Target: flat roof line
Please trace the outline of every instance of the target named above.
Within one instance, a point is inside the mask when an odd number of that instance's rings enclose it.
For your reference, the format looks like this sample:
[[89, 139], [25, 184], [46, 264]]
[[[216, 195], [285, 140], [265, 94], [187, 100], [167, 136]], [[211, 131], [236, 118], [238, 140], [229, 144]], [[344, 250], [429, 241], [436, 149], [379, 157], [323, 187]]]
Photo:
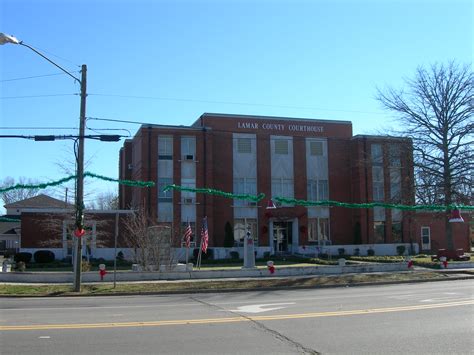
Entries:
[[314, 122], [329, 123], [344, 124], [348, 124], [352, 125], [352, 121], [332, 120], [321, 119], [303, 118], [290, 117], [270, 116], [248, 115], [236, 114], [232, 114], [210, 113], [203, 113], [200, 117], [195, 123], [199, 121], [200, 118], [204, 117], [213, 117], [236, 118], [247, 118], [273, 120], [284, 120], [307, 121]]

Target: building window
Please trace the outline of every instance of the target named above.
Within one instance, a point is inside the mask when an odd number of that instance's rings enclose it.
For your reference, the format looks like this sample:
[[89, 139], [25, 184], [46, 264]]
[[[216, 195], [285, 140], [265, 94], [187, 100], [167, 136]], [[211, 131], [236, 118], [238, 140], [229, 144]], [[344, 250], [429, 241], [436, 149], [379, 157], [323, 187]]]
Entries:
[[323, 143], [318, 141], [311, 141], [309, 142], [310, 146], [310, 155], [315, 156], [323, 156]]
[[326, 180], [308, 180], [307, 184], [307, 188], [308, 200], [315, 201], [328, 200], [328, 181]]
[[403, 238], [402, 237], [402, 223], [392, 223], [392, 242], [395, 243], [401, 243]]
[[196, 140], [194, 136], [182, 136], [181, 139], [181, 154], [183, 158], [183, 160], [195, 160], [196, 144]]
[[234, 246], [243, 246], [247, 232], [249, 231], [248, 227], [250, 227], [250, 232], [253, 238], [255, 246], [258, 246], [257, 222], [258, 220], [254, 219], [242, 218], [244, 219], [234, 219]]
[[329, 218], [309, 218], [308, 221], [308, 241], [314, 243], [322, 244], [326, 245], [329, 241]]
[[[233, 188], [234, 194], [244, 194], [257, 195], [257, 178], [234, 178], [233, 184]], [[250, 205], [249, 201], [240, 200], [236, 199], [233, 204], [236, 206], [241, 206], [241, 207]]]
[[372, 173], [373, 195], [373, 200], [376, 201], [383, 201], [384, 199], [384, 184], [383, 167], [381, 166], [373, 166], [372, 169]]
[[252, 143], [251, 138], [237, 138], [237, 152], [240, 153], [252, 153]]
[[383, 158], [382, 145], [380, 144], [372, 144], [371, 146], [371, 150], [372, 164], [375, 165], [382, 165], [383, 163]]
[[71, 256], [73, 255], [73, 251], [74, 241], [72, 235], [73, 234], [68, 233], [66, 236], [66, 256]]
[[377, 243], [385, 243], [385, 222], [380, 221], [378, 222], [374, 222], [374, 242]]
[[[187, 179], [183, 178], [182, 177], [181, 182], [182, 187], [187, 188], [194, 189], [196, 188], [196, 184], [194, 179]], [[196, 192], [183, 190], [181, 192], [181, 197], [182, 199], [187, 198], [195, 199], [196, 197]]]
[[275, 147], [275, 154], [288, 155], [289, 150], [288, 145], [288, 140], [282, 139], [275, 139], [274, 145]]
[[421, 234], [422, 246], [422, 250], [429, 250], [431, 249], [430, 238], [430, 227], [421, 227]]
[[171, 185], [173, 183], [173, 179], [171, 178], [159, 178], [158, 181], [158, 201], [161, 202], [172, 202], [172, 190], [164, 191], [164, 189], [167, 185]]
[[401, 167], [401, 154], [400, 145], [396, 144], [390, 144], [388, 148], [389, 148], [389, 165], [392, 167]]
[[328, 200], [328, 181], [326, 180], [319, 180], [318, 183], [318, 200]]
[[400, 202], [401, 200], [401, 169], [399, 168], [390, 168], [390, 193], [391, 201], [394, 202]]
[[272, 195], [275, 196], [287, 198], [293, 198], [294, 194], [294, 179], [274, 178], [272, 180]]
[[160, 135], [159, 137], [158, 135], [158, 159], [161, 160], [172, 160], [173, 152], [173, 140], [172, 136], [164, 136]]

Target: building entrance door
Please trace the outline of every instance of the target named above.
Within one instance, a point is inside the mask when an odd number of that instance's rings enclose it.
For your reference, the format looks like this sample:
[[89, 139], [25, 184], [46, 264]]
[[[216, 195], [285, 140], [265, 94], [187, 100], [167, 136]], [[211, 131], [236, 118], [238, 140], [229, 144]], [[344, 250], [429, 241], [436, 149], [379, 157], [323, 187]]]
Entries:
[[292, 240], [292, 222], [283, 221], [285, 222], [273, 222], [273, 245], [275, 253], [285, 253], [291, 250]]

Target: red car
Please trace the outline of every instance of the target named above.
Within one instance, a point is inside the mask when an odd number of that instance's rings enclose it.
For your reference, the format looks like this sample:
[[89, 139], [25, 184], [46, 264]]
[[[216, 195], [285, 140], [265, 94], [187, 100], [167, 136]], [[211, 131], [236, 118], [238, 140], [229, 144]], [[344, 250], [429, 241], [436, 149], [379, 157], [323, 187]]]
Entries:
[[464, 253], [463, 249], [450, 250], [448, 249], [438, 249], [438, 251], [436, 255], [432, 255], [431, 257], [432, 261], [436, 261], [440, 260], [441, 257], [446, 257], [447, 262], [448, 261], [452, 260], [455, 261], [466, 261], [470, 260], [470, 255], [466, 253]]

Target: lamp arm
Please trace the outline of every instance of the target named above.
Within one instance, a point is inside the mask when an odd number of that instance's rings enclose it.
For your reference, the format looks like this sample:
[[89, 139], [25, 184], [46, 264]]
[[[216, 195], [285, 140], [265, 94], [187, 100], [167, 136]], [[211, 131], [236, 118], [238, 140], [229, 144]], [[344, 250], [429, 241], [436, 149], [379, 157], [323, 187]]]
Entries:
[[71, 77], [78, 82], [81, 83], [81, 80], [73, 75], [69, 72], [56, 63], [51, 60], [40, 52], [38, 51], [34, 48], [22, 42], [19, 42], [19, 44], [28, 48], [33, 51], [52, 64]]

